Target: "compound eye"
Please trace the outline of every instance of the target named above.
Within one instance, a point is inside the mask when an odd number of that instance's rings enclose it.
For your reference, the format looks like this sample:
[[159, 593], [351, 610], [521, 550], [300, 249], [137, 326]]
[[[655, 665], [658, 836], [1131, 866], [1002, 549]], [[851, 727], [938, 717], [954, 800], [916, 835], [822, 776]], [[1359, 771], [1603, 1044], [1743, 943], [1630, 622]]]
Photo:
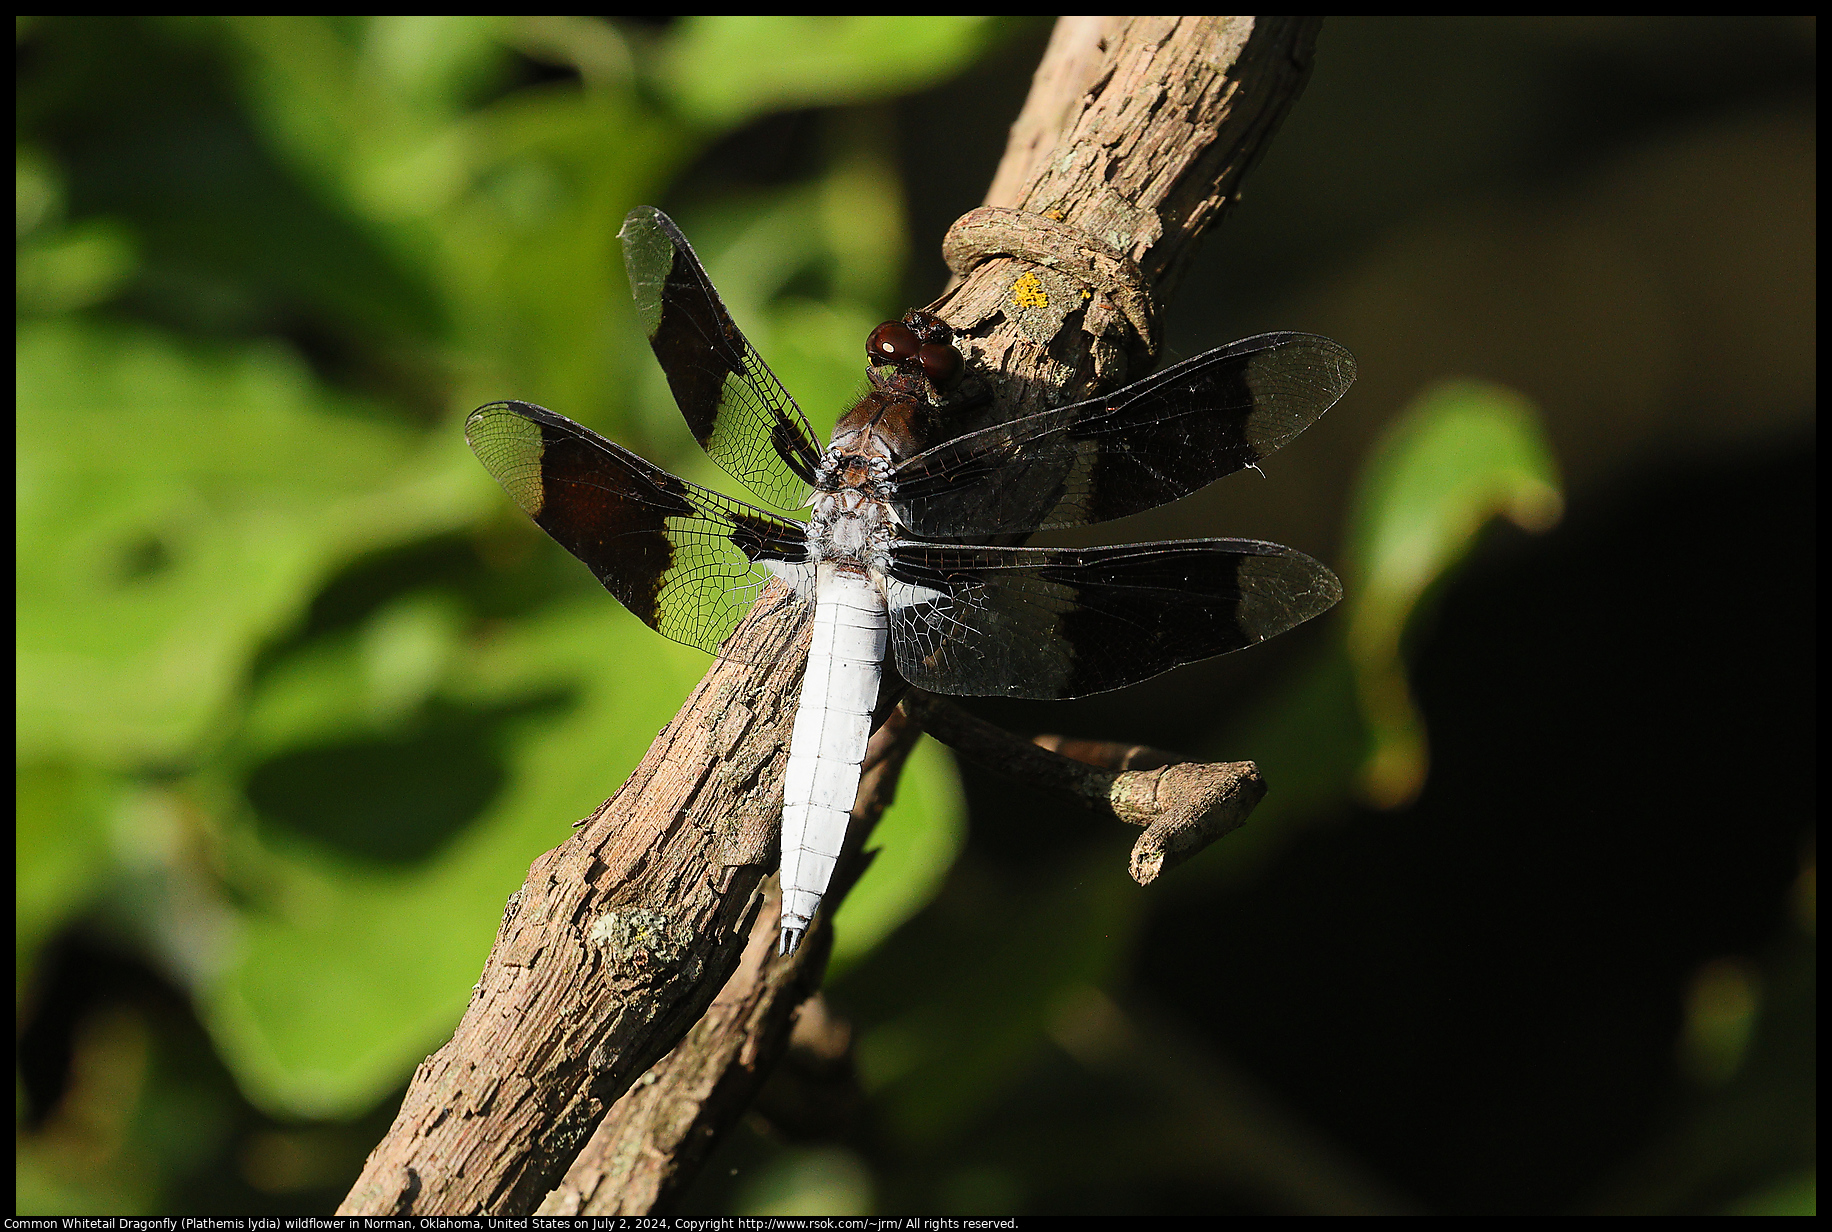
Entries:
[[881, 324], [872, 331], [866, 343], [868, 358], [875, 363], [901, 364], [917, 357], [922, 344], [911, 330], [900, 322], [891, 321]]
[[921, 345], [918, 358], [925, 374], [932, 384], [941, 389], [949, 388], [960, 376], [962, 365], [961, 356], [954, 347], [935, 343]]

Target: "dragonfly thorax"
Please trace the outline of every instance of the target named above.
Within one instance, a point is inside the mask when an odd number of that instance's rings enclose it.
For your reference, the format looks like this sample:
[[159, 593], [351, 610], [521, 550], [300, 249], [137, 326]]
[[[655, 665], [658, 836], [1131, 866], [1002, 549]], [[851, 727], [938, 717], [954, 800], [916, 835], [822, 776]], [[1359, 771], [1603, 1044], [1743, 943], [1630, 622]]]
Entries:
[[883, 557], [896, 535], [887, 504], [862, 487], [846, 487], [836, 491], [817, 492], [807, 530], [808, 556], [811, 561], [836, 560], [866, 565], [875, 563]]

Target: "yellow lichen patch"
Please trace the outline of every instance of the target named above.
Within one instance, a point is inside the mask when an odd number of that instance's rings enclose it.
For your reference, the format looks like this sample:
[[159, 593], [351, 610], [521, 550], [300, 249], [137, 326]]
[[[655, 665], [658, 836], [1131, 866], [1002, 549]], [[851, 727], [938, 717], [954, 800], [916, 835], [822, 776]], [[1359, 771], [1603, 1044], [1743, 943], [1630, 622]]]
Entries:
[[1021, 308], [1043, 308], [1048, 306], [1048, 295], [1041, 281], [1034, 272], [1026, 272], [1013, 283], [1010, 294], [1012, 305]]

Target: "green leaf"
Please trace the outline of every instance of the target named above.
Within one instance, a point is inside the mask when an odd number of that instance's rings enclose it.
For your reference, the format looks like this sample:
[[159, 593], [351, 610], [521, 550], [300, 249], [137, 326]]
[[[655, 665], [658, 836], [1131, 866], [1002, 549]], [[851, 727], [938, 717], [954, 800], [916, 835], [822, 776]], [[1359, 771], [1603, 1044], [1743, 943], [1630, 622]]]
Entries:
[[706, 127], [734, 127], [765, 112], [883, 99], [931, 85], [962, 69], [990, 44], [1000, 27], [987, 17], [889, 14], [834, 16], [699, 16], [682, 19], [667, 54], [662, 79], [681, 115]]
[[95, 768], [67, 763], [37, 763], [16, 769], [16, 998], [24, 989], [40, 946], [102, 893], [112, 867], [110, 825], [126, 788], [117, 776]]
[[1806, 1169], [1728, 1205], [1723, 1213], [1731, 1215], [1793, 1216], [1816, 1216], [1816, 1171]]
[[124, 768], [193, 756], [236, 692], [253, 650], [297, 618], [321, 577], [358, 552], [458, 524], [484, 491], [458, 470], [462, 449], [423, 459], [420, 435], [357, 413], [360, 409], [321, 390], [294, 357], [276, 345], [187, 351], [156, 333], [109, 330], [60, 319], [26, 326], [17, 334], [17, 750], [23, 760], [70, 758]]
[[[1364, 465], [1350, 519], [1345, 636], [1205, 751], [1217, 759], [1246, 758], [1257, 762], [1270, 790], [1249, 825], [1195, 863], [1211, 877], [1246, 876], [1285, 840], [1294, 824], [1326, 814], [1357, 793], [1385, 807], [1405, 803], [1422, 787], [1428, 764], [1424, 723], [1412, 701], [1401, 651], [1403, 634], [1432, 587], [1472, 550], [1483, 526], [1498, 514], [1536, 531], [1556, 522], [1561, 506], [1554, 463], [1535, 409], [1516, 393], [1490, 384], [1456, 383], [1430, 389], [1386, 431]], [[1210, 893], [1204, 877], [1186, 877], [1177, 893]]]
[[661, 181], [676, 162], [693, 157], [699, 145], [674, 124], [618, 94], [580, 95], [513, 96], [455, 127], [461, 191], [428, 218], [436, 230], [434, 262], [449, 296], [461, 343], [478, 361], [467, 406], [507, 395], [531, 400], [615, 434], [603, 413], [628, 406], [631, 375], [652, 362], [632, 308], [617, 234], [624, 216], [632, 206], [659, 196]]
[[790, 1149], [748, 1175], [731, 1209], [742, 1215], [752, 1217], [856, 1216], [861, 1212], [875, 1209], [871, 1171], [856, 1154], [841, 1147]]
[[[532, 859], [568, 838], [572, 821], [587, 816], [617, 789], [707, 666], [706, 656], [663, 640], [600, 594], [505, 627], [451, 664], [451, 704], [504, 715], [494, 737], [507, 773], [500, 791], [471, 823], [418, 863], [386, 866], [267, 828], [242, 827], [244, 878], [259, 889], [260, 903], [244, 913], [236, 959], [203, 994], [204, 1015], [222, 1054], [250, 1098], [279, 1114], [345, 1117], [361, 1112], [404, 1081], [416, 1063], [449, 1036], [469, 999], [509, 896], [520, 884]], [[535, 709], [503, 706], [543, 694], [564, 699]], [[382, 625], [412, 624], [417, 617], [389, 617]], [[287, 704], [309, 716], [310, 698]]]
[[1112, 852], [1103, 852], [975, 915], [972, 935], [953, 935], [944, 927], [942, 949], [905, 962], [904, 1008], [861, 1037], [858, 1058], [862, 1085], [882, 1103], [885, 1129], [912, 1146], [945, 1140], [1020, 1083], [1042, 1054], [1061, 1007], [1107, 979], [1131, 944], [1139, 922], [1140, 890], [1116, 869]]
[[[507, 18], [484, 16], [387, 16], [351, 20], [311, 15], [266, 15], [214, 18], [226, 36], [253, 113], [272, 145], [298, 170], [364, 215], [380, 221], [422, 213], [415, 201], [446, 199], [438, 187], [449, 182], [437, 161], [430, 166], [423, 151], [447, 133], [449, 123], [462, 117], [468, 97], [508, 72]], [[416, 173], [422, 184], [418, 191], [401, 181], [406, 172]]]
[[1361, 708], [1375, 746], [1361, 773], [1361, 791], [1378, 806], [1393, 807], [1411, 800], [1424, 783], [1427, 761], [1425, 726], [1411, 699], [1400, 649], [1404, 630], [1427, 590], [1466, 556], [1490, 518], [1505, 517], [1531, 532], [1547, 529], [1561, 516], [1562, 504], [1555, 463], [1535, 409], [1523, 396], [1499, 386], [1474, 382], [1444, 384], [1426, 392], [1386, 432], [1365, 468], [1351, 518], [1347, 653], [1355, 671]]
[[21, 313], [51, 314], [83, 308], [110, 298], [124, 286], [137, 269], [135, 246], [124, 228], [111, 219], [94, 218], [68, 229], [60, 230], [19, 245], [16, 252], [16, 301]]
[[913, 751], [898, 783], [896, 798], [873, 833], [871, 844], [877, 855], [834, 917], [835, 942], [829, 969], [829, 979], [839, 975], [936, 897], [965, 840], [965, 805], [958, 774], [950, 755], [935, 741], [924, 738]]

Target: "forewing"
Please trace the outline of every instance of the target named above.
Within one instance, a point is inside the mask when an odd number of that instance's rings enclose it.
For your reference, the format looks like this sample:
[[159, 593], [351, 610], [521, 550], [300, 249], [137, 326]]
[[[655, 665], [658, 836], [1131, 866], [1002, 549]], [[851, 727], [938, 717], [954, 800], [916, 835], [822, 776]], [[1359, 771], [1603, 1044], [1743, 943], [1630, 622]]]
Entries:
[[684, 236], [666, 215], [651, 207], [638, 207], [627, 216], [620, 234], [635, 304], [648, 339], [694, 437], [719, 466], [765, 500], [786, 509], [802, 506], [821, 452], [811, 428], [795, 402], [738, 329]]
[[1355, 361], [1346, 349], [1329, 339], [1301, 333], [1274, 333], [1250, 338], [1198, 355], [1104, 398], [1058, 408], [955, 438], [919, 453], [895, 469], [894, 512], [908, 532], [928, 538], [972, 538], [1102, 522], [1163, 504], [1256, 463], [1303, 431], [1342, 396], [1355, 378]]
[[480, 407], [466, 419], [466, 439], [486, 469], [542, 529], [591, 569], [600, 582], [635, 615], [668, 638], [715, 653], [772, 576], [783, 577], [805, 594], [811, 591], [812, 567], [805, 563], [804, 529], [763, 511], [679, 479], [582, 426], [541, 407], [522, 402], [499, 402]]
[[1255, 644], [1321, 614], [1341, 599], [1341, 584], [1325, 566], [1287, 547], [1251, 540], [1215, 539], [1136, 544], [1092, 549], [1043, 549], [900, 543], [893, 547], [888, 589], [891, 643], [898, 671], [913, 685], [937, 693], [1045, 699], [1073, 698], [1130, 685], [1170, 669]]

